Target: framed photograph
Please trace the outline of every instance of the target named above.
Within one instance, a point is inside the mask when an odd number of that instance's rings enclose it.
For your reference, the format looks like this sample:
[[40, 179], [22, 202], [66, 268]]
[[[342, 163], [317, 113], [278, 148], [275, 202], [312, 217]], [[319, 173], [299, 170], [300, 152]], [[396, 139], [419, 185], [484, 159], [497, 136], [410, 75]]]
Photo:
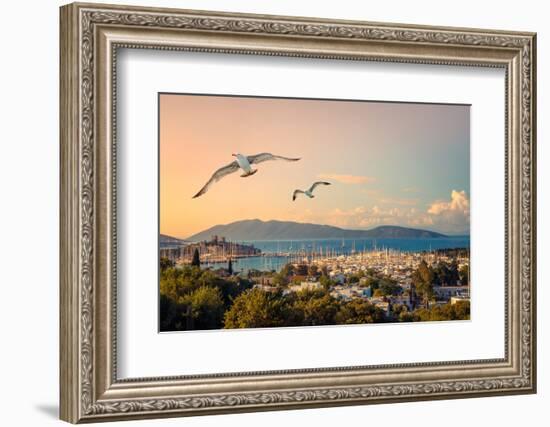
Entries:
[[536, 309], [535, 37], [533, 33], [420, 26], [73, 3], [61, 8], [61, 251], [60, 352], [61, 418], [71, 423], [528, 393], [536, 392]]

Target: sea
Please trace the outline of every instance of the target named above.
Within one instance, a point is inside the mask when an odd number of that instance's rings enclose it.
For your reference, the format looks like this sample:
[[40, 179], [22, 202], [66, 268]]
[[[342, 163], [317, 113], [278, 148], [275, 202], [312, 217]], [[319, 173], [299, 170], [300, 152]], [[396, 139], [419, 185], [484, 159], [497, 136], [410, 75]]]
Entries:
[[[329, 239], [307, 240], [245, 241], [239, 243], [253, 245], [262, 251], [262, 256], [258, 256], [234, 259], [232, 261], [234, 271], [246, 274], [249, 270], [270, 271], [280, 271], [283, 266], [289, 262], [298, 259], [305, 254], [338, 255], [347, 255], [359, 252], [375, 250], [398, 250], [404, 252], [413, 252], [428, 251], [440, 249], [470, 248], [470, 236], [454, 236], [442, 238], [399, 238], [365, 239]], [[204, 267], [214, 269], [227, 267], [227, 262], [205, 264]]]

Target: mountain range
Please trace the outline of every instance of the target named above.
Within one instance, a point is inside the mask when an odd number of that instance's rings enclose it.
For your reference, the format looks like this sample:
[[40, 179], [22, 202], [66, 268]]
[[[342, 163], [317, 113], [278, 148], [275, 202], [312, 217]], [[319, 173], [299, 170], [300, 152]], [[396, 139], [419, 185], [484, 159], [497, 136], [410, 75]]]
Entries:
[[239, 241], [266, 240], [288, 240], [311, 239], [356, 238], [443, 238], [448, 236], [443, 234], [427, 230], [385, 225], [366, 230], [359, 230], [345, 229], [333, 226], [277, 220], [264, 221], [256, 219], [238, 221], [228, 224], [214, 226], [186, 238], [187, 241], [198, 241], [209, 240], [214, 235], [226, 237], [228, 240]]

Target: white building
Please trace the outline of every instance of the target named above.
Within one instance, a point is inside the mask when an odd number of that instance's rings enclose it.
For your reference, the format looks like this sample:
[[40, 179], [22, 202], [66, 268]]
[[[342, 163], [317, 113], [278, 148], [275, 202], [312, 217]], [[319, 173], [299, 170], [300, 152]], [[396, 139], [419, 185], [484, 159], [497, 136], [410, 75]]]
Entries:
[[298, 284], [294, 285], [290, 285], [289, 288], [290, 291], [297, 292], [305, 290], [314, 290], [322, 288], [320, 282], [304, 281], [303, 281], [298, 285]]

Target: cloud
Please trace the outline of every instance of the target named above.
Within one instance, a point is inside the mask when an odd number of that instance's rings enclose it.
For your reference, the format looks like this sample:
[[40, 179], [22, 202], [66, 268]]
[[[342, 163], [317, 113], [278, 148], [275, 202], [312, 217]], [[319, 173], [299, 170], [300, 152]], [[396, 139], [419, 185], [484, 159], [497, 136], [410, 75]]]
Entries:
[[429, 214], [438, 215], [443, 215], [449, 213], [459, 213], [464, 215], [467, 214], [469, 215], [469, 201], [466, 195], [465, 191], [459, 191], [453, 190], [451, 194], [451, 201], [439, 201], [435, 202], [429, 207], [428, 212]]
[[344, 184], [363, 184], [375, 182], [377, 180], [373, 177], [356, 175], [336, 174], [321, 174], [317, 176], [321, 179], [335, 181]]
[[451, 232], [455, 231], [458, 232], [468, 231], [470, 224], [470, 201], [465, 191], [452, 190], [450, 201], [437, 201], [432, 203], [429, 207], [427, 211], [428, 216], [432, 224], [444, 230]]
[[425, 228], [436, 231], [453, 234], [469, 232], [470, 220], [470, 205], [468, 197], [465, 191], [452, 190], [449, 200], [436, 200], [423, 209], [406, 202], [388, 205], [379, 200], [373, 206], [359, 206], [349, 209], [337, 208], [327, 212], [314, 212], [309, 209], [295, 213], [292, 219], [294, 220], [332, 225], [347, 228], [370, 228], [381, 225], [397, 225], [418, 228]]
[[370, 207], [361, 206], [348, 210], [335, 209], [326, 216], [332, 225], [336, 225], [341, 227], [356, 228], [369, 228], [380, 225], [412, 225], [420, 212], [415, 208], [387, 207], [375, 205]]

